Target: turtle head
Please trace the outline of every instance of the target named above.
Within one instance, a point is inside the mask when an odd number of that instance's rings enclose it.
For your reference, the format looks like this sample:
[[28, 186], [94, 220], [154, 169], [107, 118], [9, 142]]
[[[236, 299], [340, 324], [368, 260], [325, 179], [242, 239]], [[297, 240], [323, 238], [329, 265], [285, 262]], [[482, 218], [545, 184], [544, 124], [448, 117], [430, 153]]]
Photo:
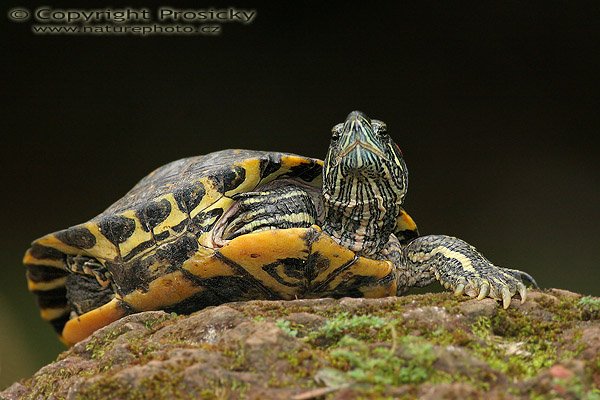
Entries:
[[407, 190], [407, 170], [400, 149], [386, 132], [386, 125], [382, 121], [369, 119], [363, 112], [355, 111], [349, 114], [345, 122], [335, 125], [332, 129], [332, 140], [324, 163], [323, 178], [323, 197], [325, 212], [323, 230], [343, 246], [366, 255], [375, 254], [385, 246], [395, 229], [397, 219], [401, 213], [401, 205]]
[[[332, 195], [348, 185], [366, 185], [372, 189], [365, 192], [381, 198], [383, 207], [390, 203], [401, 203], [407, 191], [407, 169], [400, 150], [388, 134], [385, 122], [369, 118], [361, 111], [352, 111], [344, 122], [336, 125], [332, 128], [332, 137], [324, 167], [324, 192]], [[339, 193], [351, 193], [347, 189]], [[355, 199], [356, 201], [363, 200], [376, 200], [372, 199]]]

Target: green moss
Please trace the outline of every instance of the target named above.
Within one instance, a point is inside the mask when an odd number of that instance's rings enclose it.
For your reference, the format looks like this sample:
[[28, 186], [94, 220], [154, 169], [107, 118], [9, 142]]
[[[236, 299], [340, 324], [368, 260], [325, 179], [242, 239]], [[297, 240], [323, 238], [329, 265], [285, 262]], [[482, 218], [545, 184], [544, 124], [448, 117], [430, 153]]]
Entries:
[[211, 400], [219, 400], [234, 399], [245, 398], [248, 387], [246, 383], [234, 379], [227, 382], [218, 381], [210, 383], [208, 388], [203, 389], [198, 395], [200, 397], [193, 397], [194, 399]]
[[589, 296], [585, 296], [580, 299], [577, 304], [581, 311], [582, 319], [587, 320], [591, 320], [600, 319], [600, 298], [596, 297]]
[[490, 318], [482, 316], [483, 317], [478, 317], [476, 321], [472, 324], [471, 329], [473, 334], [479, 338], [484, 339], [488, 338], [491, 332], [491, 322]]
[[119, 336], [123, 333], [123, 329], [121, 326], [101, 336], [93, 336], [86, 345], [85, 348], [86, 352], [90, 353], [91, 359], [99, 359], [103, 358], [106, 351], [112, 347], [115, 338]]
[[[479, 317], [471, 327], [471, 331], [479, 340], [470, 344], [470, 348], [493, 368], [514, 377], [531, 377], [537, 374], [541, 369], [549, 367], [558, 361], [557, 348], [562, 343], [564, 330], [573, 323], [573, 306], [566, 307], [564, 302], [553, 302], [542, 298], [546, 308], [550, 308], [555, 313], [551, 319], [533, 318], [519, 310], [499, 310], [493, 318]], [[577, 341], [578, 336], [575, 332], [572, 341], [571, 346], [575, 345], [575, 351], [561, 353], [562, 361], [576, 356], [583, 348]]]
[[351, 334], [361, 338], [372, 338], [374, 333], [380, 328], [389, 323], [386, 320], [380, 317], [372, 315], [352, 315], [347, 312], [342, 312], [327, 320], [325, 324], [318, 329], [307, 336], [307, 340], [316, 343], [322, 338], [327, 339], [328, 342], [335, 341], [345, 335]]
[[229, 357], [232, 360], [228, 364], [229, 369], [233, 371], [240, 371], [248, 369], [246, 350], [244, 346], [241, 344], [234, 347], [222, 348], [221, 353], [225, 356]]
[[[168, 365], [156, 373], [142, 379], [135, 381], [135, 385], [120, 380], [108, 371], [101, 378], [90, 385], [82, 387], [76, 398], [81, 400], [86, 399], [120, 399], [124, 398], [138, 400], [153, 398], [162, 399], [194, 399], [198, 397], [195, 394], [190, 392], [184, 383], [182, 371], [195, 362], [192, 358], [189, 360], [185, 360], [174, 365]], [[210, 386], [214, 393], [218, 394], [212, 397], [201, 397], [204, 398], [222, 398], [217, 392], [220, 390], [230, 392], [234, 382], [224, 383], [219, 381]], [[238, 383], [234, 384], [238, 388], [242, 386]]]
[[600, 298], [596, 297], [588, 296], [584, 296], [586, 297], [582, 297], [578, 302], [578, 305], [583, 307], [587, 307], [594, 310], [595, 311], [600, 311]]
[[83, 388], [78, 394], [76, 400], [95, 399], [117, 399], [126, 398], [132, 400], [141, 400], [150, 398], [189, 399], [194, 397], [182, 387], [182, 376], [163, 371], [150, 377], [140, 380], [136, 386], [130, 386], [121, 381], [115, 380], [108, 378], [102, 379], [89, 386]]
[[314, 374], [323, 367], [323, 361], [326, 357], [326, 352], [316, 348], [305, 347], [296, 351], [290, 352], [281, 352], [277, 357], [286, 361], [288, 369], [286, 375], [290, 377], [294, 383], [291, 384], [305, 387], [315, 387]]
[[526, 336], [526, 332], [530, 331], [527, 325], [522, 326], [522, 332], [513, 336], [509, 335], [502, 337], [494, 335], [495, 329], [499, 329], [497, 324], [509, 324], [512, 330], [514, 321], [508, 321], [504, 319], [497, 320], [496, 318], [480, 317], [472, 326], [472, 331], [480, 340], [468, 346], [494, 369], [512, 376], [523, 377], [531, 377], [537, 374], [541, 369], [546, 368], [554, 364], [557, 358], [555, 346], [544, 337]]
[[276, 322], [276, 326], [280, 328], [283, 331], [290, 336], [295, 337], [298, 335], [298, 330], [292, 328], [291, 326], [291, 322], [287, 320], [282, 319], [278, 319]]
[[[32, 390], [28, 395], [24, 397], [24, 400], [34, 400], [46, 398], [51, 394], [56, 392], [56, 390], [64, 379], [65, 380], [76, 374], [68, 368], [62, 368], [51, 374], [45, 374], [33, 379], [32, 386]], [[60, 396], [55, 396], [55, 400], [62, 400], [66, 397]]]
[[154, 319], [149, 319], [144, 322], [144, 326], [149, 330], [153, 331], [159, 328], [161, 324], [162, 324], [166, 321], [176, 319], [181, 317], [177, 314], [175, 313], [171, 313]]
[[[342, 382], [374, 385], [376, 390], [382, 390], [388, 385], [398, 385], [423, 382], [429, 378], [433, 371], [432, 366], [435, 359], [433, 347], [422, 339], [410, 336], [403, 337], [393, 344], [391, 348], [378, 345], [374, 346], [349, 336], [344, 336], [330, 353], [331, 361], [337, 372], [329, 372]], [[396, 351], [401, 347], [403, 356], [399, 356]]]

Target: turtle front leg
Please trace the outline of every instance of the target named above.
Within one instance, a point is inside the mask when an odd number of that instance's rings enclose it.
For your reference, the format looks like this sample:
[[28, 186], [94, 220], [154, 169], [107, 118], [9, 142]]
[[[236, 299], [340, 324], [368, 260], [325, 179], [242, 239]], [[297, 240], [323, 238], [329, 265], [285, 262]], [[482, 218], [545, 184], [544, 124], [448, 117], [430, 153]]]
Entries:
[[413, 286], [424, 286], [436, 279], [447, 289], [452, 289], [456, 295], [466, 294], [479, 299], [489, 297], [503, 301], [503, 308], [508, 308], [512, 297], [517, 293], [521, 296], [521, 303], [525, 301], [527, 293], [524, 281], [538, 287], [534, 279], [528, 274], [522, 271], [495, 266], [472, 246], [458, 238], [442, 235], [430, 235], [417, 238], [403, 248], [403, 266], [410, 278], [407, 284]]

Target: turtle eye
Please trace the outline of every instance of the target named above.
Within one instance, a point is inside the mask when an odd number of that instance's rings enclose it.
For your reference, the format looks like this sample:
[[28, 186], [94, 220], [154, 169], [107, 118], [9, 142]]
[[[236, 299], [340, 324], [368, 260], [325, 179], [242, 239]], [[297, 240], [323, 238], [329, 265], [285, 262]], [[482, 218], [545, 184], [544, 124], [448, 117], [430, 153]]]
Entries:
[[344, 124], [341, 123], [334, 126], [331, 131], [332, 133], [332, 139], [333, 141], [337, 141], [339, 138], [341, 134], [342, 129]]

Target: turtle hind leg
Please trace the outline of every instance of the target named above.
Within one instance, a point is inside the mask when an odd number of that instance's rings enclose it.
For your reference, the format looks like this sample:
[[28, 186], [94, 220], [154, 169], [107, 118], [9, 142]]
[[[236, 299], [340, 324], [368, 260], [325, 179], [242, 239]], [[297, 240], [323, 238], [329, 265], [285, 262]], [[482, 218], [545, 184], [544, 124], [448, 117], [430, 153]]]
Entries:
[[126, 305], [116, 293], [116, 287], [109, 272], [97, 259], [79, 255], [75, 256], [67, 255], [65, 261], [71, 273], [66, 279], [66, 297], [71, 310], [70, 316], [59, 333], [61, 340], [69, 346], [87, 337], [97, 330], [132, 312], [131, 308]]
[[112, 282], [111, 275], [104, 265], [94, 258], [85, 256], [78, 255], [74, 256], [68, 255], [66, 258], [66, 265], [73, 274], [84, 276], [93, 276], [98, 284], [103, 288], [108, 287]]
[[112, 282], [112, 276], [105, 266], [96, 259], [91, 257], [79, 255], [67, 255], [65, 259], [67, 267], [72, 273], [67, 277], [66, 284], [67, 291], [66, 296], [69, 303], [76, 315], [80, 315], [99, 307], [109, 302], [114, 296], [116, 292], [116, 288]]
[[[72, 310], [70, 318], [59, 333], [62, 341], [70, 346], [84, 339], [97, 330], [133, 312], [133, 311], [116, 293], [108, 272], [96, 260], [85, 257], [81, 257], [78, 261], [80, 266], [85, 265], [86, 272], [73, 273], [68, 276], [66, 282], [66, 297]], [[86, 268], [95, 268], [93, 272]]]
[[100, 285], [94, 276], [86, 275], [72, 274], [67, 277], [66, 284], [66, 297], [70, 306], [77, 315], [81, 315], [85, 313], [101, 306], [109, 302], [116, 295], [110, 286], [104, 286]]
[[[36, 295], [42, 318], [50, 323], [61, 338], [67, 344], [71, 344], [90, 333], [93, 327], [98, 328], [101, 323], [112, 322], [114, 315], [120, 315], [120, 308], [109, 306], [113, 302], [115, 295], [114, 289], [110, 283], [108, 272], [95, 258], [66, 254], [57, 248], [36, 241], [26, 252], [23, 259], [29, 290]], [[83, 323], [79, 320], [85, 316]]]
[[457, 295], [464, 294], [481, 299], [487, 297], [502, 300], [504, 308], [508, 308], [511, 298], [518, 292], [523, 303], [526, 297], [526, 288], [523, 281], [536, 283], [529, 275], [521, 271], [502, 268], [494, 265], [481, 254], [472, 246], [458, 238], [442, 235], [430, 235], [420, 237], [410, 242], [403, 250], [405, 263], [404, 267], [414, 275], [412, 282], [415, 286], [421, 286], [432, 281], [434, 276], [445, 288], [453, 290]]

